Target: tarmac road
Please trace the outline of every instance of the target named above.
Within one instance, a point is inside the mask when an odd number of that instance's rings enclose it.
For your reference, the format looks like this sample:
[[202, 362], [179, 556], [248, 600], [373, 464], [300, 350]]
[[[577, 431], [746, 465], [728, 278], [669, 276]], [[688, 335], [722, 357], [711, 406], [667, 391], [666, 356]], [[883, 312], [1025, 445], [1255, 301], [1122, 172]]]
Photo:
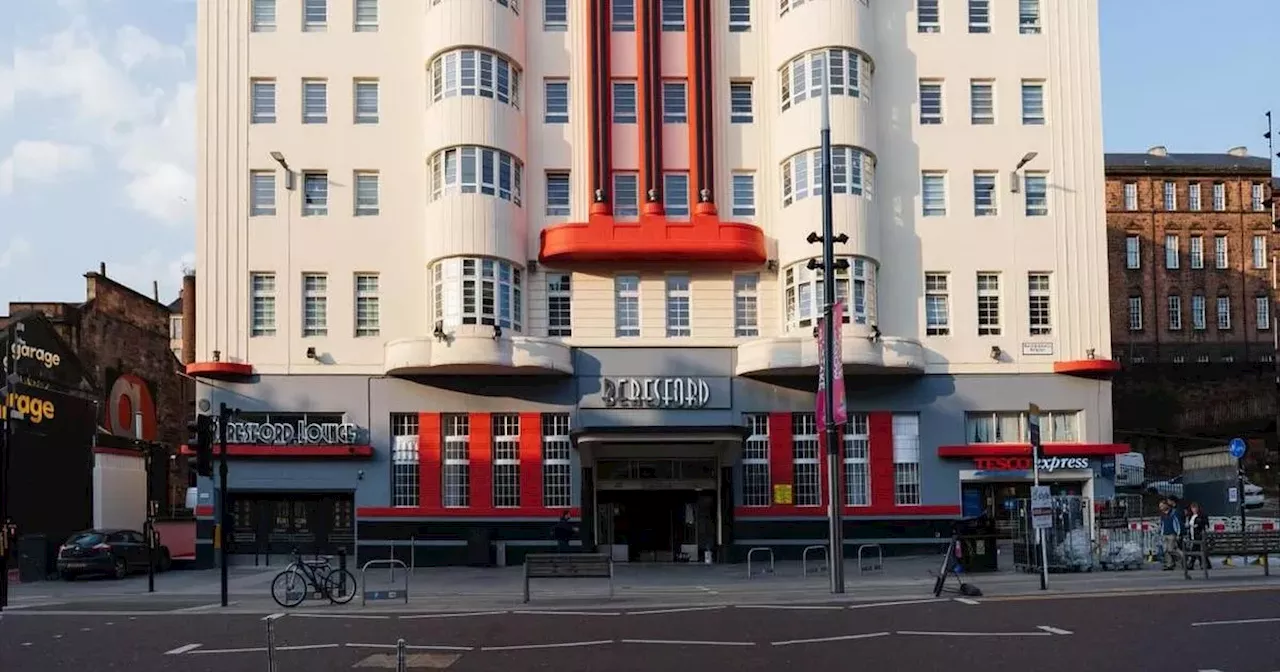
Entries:
[[[993, 668], [1049, 671], [1217, 670], [1221, 672], [1280, 672], [1280, 589], [1260, 589], [1210, 593], [1040, 598], [999, 598], [968, 601], [923, 600], [847, 605], [796, 604], [552, 612], [536, 610], [494, 613], [394, 615], [355, 614], [285, 615], [273, 620], [278, 672], [394, 668], [395, 640], [403, 637], [409, 646], [409, 669], [590, 671], [695, 669], [776, 672], [792, 665], [836, 669], [909, 670], [939, 669], [988, 672]], [[25, 611], [6, 613], [0, 623], [0, 656], [5, 672], [126, 668], [138, 672], [179, 669], [227, 672], [266, 668], [266, 623], [261, 616], [196, 612], [161, 616], [97, 615], [58, 616]]]

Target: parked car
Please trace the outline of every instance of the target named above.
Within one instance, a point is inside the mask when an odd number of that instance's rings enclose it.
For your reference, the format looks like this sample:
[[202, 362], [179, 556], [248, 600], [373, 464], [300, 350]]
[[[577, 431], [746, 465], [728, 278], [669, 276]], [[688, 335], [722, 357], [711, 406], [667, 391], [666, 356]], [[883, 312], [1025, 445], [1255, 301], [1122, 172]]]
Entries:
[[[94, 529], [80, 532], [73, 535], [59, 547], [57, 562], [58, 573], [65, 580], [73, 580], [81, 576], [97, 574], [106, 574], [121, 580], [131, 573], [148, 569], [148, 548], [145, 536], [141, 533], [133, 530], [111, 529]], [[156, 571], [166, 571], [171, 563], [168, 547], [157, 544], [156, 553]]]
[[1149, 493], [1159, 495], [1163, 497], [1175, 497], [1181, 499], [1183, 496], [1183, 489], [1182, 476], [1178, 476], [1167, 480], [1155, 481], [1146, 484], [1144, 490]]
[[1244, 483], [1244, 504], [1245, 508], [1262, 508], [1265, 504], [1265, 498], [1263, 488], [1247, 480]]

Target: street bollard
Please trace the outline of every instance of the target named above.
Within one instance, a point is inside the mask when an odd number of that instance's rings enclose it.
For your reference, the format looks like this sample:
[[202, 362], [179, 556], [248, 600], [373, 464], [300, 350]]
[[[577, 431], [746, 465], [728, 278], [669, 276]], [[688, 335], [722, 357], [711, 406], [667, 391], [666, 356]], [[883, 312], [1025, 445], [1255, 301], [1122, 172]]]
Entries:
[[399, 638], [397, 644], [397, 657], [396, 668], [397, 672], [407, 672], [407, 647], [404, 638]]
[[[390, 545], [390, 554], [389, 559], [396, 560], [395, 549], [395, 542], [391, 540]], [[389, 564], [389, 575], [388, 582], [394, 582], [394, 563]]]
[[345, 583], [347, 563], [346, 552], [346, 547], [339, 547], [338, 552], [338, 560], [339, 576], [341, 577], [339, 587], [339, 596], [345, 596], [347, 589]]
[[268, 665], [267, 672], [276, 672], [275, 653], [276, 647], [274, 633], [274, 623], [275, 619], [266, 620], [267, 636], [267, 659]]

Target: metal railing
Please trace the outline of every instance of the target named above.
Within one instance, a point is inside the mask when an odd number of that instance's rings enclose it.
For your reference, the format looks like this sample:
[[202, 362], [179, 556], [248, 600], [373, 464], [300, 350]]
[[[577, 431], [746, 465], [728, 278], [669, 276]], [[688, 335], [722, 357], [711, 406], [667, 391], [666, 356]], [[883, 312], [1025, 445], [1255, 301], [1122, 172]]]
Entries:
[[747, 562], [748, 578], [754, 577], [753, 566], [753, 556], [757, 553], [767, 553], [769, 564], [768, 569], [764, 572], [772, 574], [774, 571], [774, 553], [772, 549], [767, 547], [755, 547], [748, 550]]
[[[802, 576], [807, 578], [809, 574], [808, 564], [809, 558], [809, 554], [814, 551], [821, 551], [823, 564], [829, 562], [829, 555], [826, 545], [812, 545], [804, 548], [802, 552]], [[825, 564], [818, 566], [817, 571], [821, 572], [826, 570]]]
[[[407, 605], [409, 600], [409, 593], [408, 589], [409, 583], [408, 566], [402, 561], [395, 558], [389, 559], [376, 559], [368, 561], [362, 566], [360, 579], [361, 587], [362, 607], [370, 600], [374, 601], [400, 599]], [[398, 590], [389, 588], [382, 590], [370, 590], [367, 581], [367, 572], [370, 567], [388, 565], [391, 576], [388, 583], [395, 584], [394, 571], [397, 566], [403, 570], [403, 586]]]
[[[880, 544], [864, 544], [859, 546], [857, 553], [858, 567], [860, 574], [868, 572], [878, 572], [883, 571], [883, 550]], [[864, 551], [873, 550], [875, 551], [874, 559], [870, 558], [864, 558]], [[874, 560], [868, 564], [867, 560]]]

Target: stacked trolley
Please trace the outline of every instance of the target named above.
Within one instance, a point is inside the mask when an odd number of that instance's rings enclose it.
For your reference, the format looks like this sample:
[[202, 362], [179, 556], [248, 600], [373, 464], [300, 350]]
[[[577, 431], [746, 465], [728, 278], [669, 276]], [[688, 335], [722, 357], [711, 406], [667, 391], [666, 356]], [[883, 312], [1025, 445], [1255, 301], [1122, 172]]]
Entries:
[[[1096, 563], [1093, 533], [1093, 512], [1090, 498], [1068, 495], [1054, 495], [1052, 499], [1052, 526], [1043, 530], [1043, 538], [1048, 550], [1048, 570], [1055, 573], [1092, 571]], [[1041, 558], [1031, 515], [1031, 504], [1029, 499], [1022, 499], [1017, 502], [1013, 533], [1014, 565], [1020, 571], [1038, 573], [1041, 569]]]
[[1141, 495], [1120, 495], [1111, 500], [1100, 503], [1097, 507], [1096, 519], [1098, 538], [1098, 560], [1101, 568], [1108, 571], [1141, 569], [1151, 550], [1147, 533], [1143, 528], [1143, 504]]

